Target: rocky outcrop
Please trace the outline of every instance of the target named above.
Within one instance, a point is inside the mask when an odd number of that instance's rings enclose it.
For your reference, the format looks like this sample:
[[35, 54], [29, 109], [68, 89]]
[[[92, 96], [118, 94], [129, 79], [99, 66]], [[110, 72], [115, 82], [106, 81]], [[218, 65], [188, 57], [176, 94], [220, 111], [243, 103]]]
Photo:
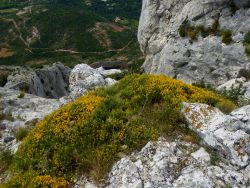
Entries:
[[196, 132], [201, 138], [204, 143], [215, 150], [217, 150], [220, 155], [231, 163], [231, 164], [240, 168], [243, 168], [249, 165], [250, 161], [250, 111], [250, 106], [245, 106], [234, 111], [229, 115], [225, 115], [217, 109], [207, 105], [203, 104], [189, 104], [185, 103], [184, 106], [183, 112], [186, 118], [189, 123], [189, 128]]
[[217, 165], [213, 164], [212, 158], [208, 152], [202, 147], [192, 144], [178, 141], [174, 142], [167, 142], [165, 139], [161, 138], [156, 142], [150, 142], [139, 152], [135, 153], [130, 156], [122, 158], [121, 160], [114, 165], [110, 174], [107, 187], [113, 188], [117, 187], [132, 188], [149, 188], [154, 187], [177, 188], [201, 188], [224, 187], [230, 186], [233, 187], [247, 187], [247, 182], [249, 179], [249, 170], [244, 170], [240, 171], [235, 169], [234, 167], [221, 162]]
[[[229, 80], [237, 77], [240, 70], [250, 70], [250, 62], [245, 52], [245, 48], [243, 42], [245, 34], [249, 32], [250, 24], [249, 15], [250, 17], [249, 0], [239, 0], [184, 0], [180, 1], [172, 0], [165, 1], [159, 0], [143, 0], [143, 4], [138, 33], [138, 39], [142, 50], [147, 57], [143, 66], [147, 73], [151, 73], [158, 74], [162, 73], [189, 83], [198, 82], [202, 80], [206, 83], [209, 83], [218, 86]], [[200, 29], [218, 27], [221, 31], [227, 29], [232, 33], [232, 42], [228, 45], [222, 42], [222, 37], [217, 33], [205, 33], [205, 35], [197, 34], [197, 39], [191, 39], [195, 37], [194, 29], [199, 27]], [[188, 25], [190, 29], [185, 37], [180, 36], [179, 30], [183, 25]]]
[[4, 87], [9, 89], [22, 90], [31, 94], [33, 94], [41, 97], [50, 98], [59, 98], [68, 95], [68, 91], [70, 68], [69, 68], [65, 66], [61, 63], [56, 63], [51, 66], [46, 66], [41, 69], [34, 70], [34, 69], [22, 67], [17, 67], [13, 70], [12, 74], [8, 76], [8, 80]]
[[12, 151], [14, 152], [17, 150], [18, 144], [15, 139], [14, 133], [21, 127], [25, 127], [30, 125], [34, 126], [37, 121], [43, 118], [50, 113], [55, 110], [59, 108], [62, 104], [56, 99], [48, 99], [29, 94], [25, 94], [24, 96], [20, 97], [20, 91], [9, 89], [4, 88], [0, 87], [0, 150], [2, 146], [9, 146]]
[[[76, 65], [72, 71], [60, 63], [57, 63], [52, 66], [47, 66], [41, 69], [35, 70], [29, 68], [15, 67], [4, 67], [4, 70], [8, 70], [12, 74], [8, 77], [8, 81], [4, 87], [0, 87], [0, 148], [7, 146], [14, 152], [16, 151], [19, 144], [15, 138], [15, 133], [19, 128], [34, 125], [40, 120], [50, 113], [57, 109], [62, 105], [86, 93], [86, 92], [101, 86], [110, 86], [116, 83], [116, 81], [108, 77], [108, 75], [122, 72], [119, 70], [104, 70], [102, 67], [98, 69], [94, 69], [85, 64]], [[24, 89], [33, 94], [24, 93], [22, 89]], [[48, 97], [55, 98], [57, 99], [48, 99]]]
[[102, 68], [94, 69], [89, 66], [90, 65], [84, 64], [79, 64], [74, 67], [75, 68], [71, 71], [69, 79], [69, 84], [70, 96], [74, 98], [75, 97], [83, 95], [85, 93], [90, 90], [103, 86], [109, 86], [113, 85], [116, 81], [110, 78], [105, 78], [105, 77], [115, 73], [122, 73], [120, 72], [122, 71], [113, 69], [111, 70], [105, 70], [101, 67]]
[[250, 100], [250, 81], [243, 77], [239, 78], [232, 79], [221, 85], [216, 88], [217, 91], [222, 92], [237, 92], [236, 94], [238, 98], [238, 100], [242, 100], [247, 102], [248, 101]]
[[46, 98], [54, 98], [58, 99], [61, 98], [74, 99], [74, 98], [84, 94], [84, 93], [97, 87], [104, 86], [109, 86], [113, 85], [116, 81], [108, 77], [113, 74], [119, 74], [123, 72], [118, 69], [112, 69], [106, 70], [102, 67], [95, 69], [86, 64], [80, 64], [75, 66], [72, 70], [61, 63], [56, 63], [51, 66], [45, 66], [41, 69], [33, 69], [26, 67], [12, 67], [4, 66], [2, 70], [7, 70], [10, 72], [7, 81], [7, 83], [3, 86], [7, 89], [21, 90], [34, 95]]

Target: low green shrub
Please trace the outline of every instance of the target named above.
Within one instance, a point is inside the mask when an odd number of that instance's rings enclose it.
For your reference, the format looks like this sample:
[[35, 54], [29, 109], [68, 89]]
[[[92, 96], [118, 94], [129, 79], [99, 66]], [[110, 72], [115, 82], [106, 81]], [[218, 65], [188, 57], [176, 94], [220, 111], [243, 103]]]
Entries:
[[222, 38], [222, 42], [228, 45], [233, 41], [232, 36], [232, 31], [230, 30], [222, 30], [221, 33]]
[[6, 74], [0, 74], [0, 87], [2, 87], [7, 83], [7, 79], [8, 75]]
[[245, 46], [245, 51], [248, 56], [250, 56], [250, 44], [249, 44]]
[[22, 127], [16, 130], [14, 136], [15, 134], [15, 138], [19, 141], [22, 141], [28, 134], [31, 128], [29, 127]]
[[198, 30], [197, 29], [193, 27], [189, 27], [187, 30], [187, 34], [188, 38], [192, 41], [197, 40]]
[[247, 33], [246, 34], [244, 38], [245, 51], [248, 56], [250, 56], [250, 31]]
[[196, 27], [191, 26], [187, 23], [181, 25], [178, 30], [179, 36], [183, 38], [187, 37], [189, 38], [191, 42], [198, 39], [197, 38], [197, 37], [199, 34], [204, 38], [210, 35], [221, 36], [222, 38], [222, 42], [228, 45], [229, 44], [232, 42], [233, 42], [232, 37], [232, 32], [229, 30], [220, 30], [220, 24], [218, 19], [215, 19], [211, 27], [205, 28], [205, 27], [201, 25]]
[[8, 148], [1, 148], [0, 155], [0, 172], [1, 174], [5, 172], [8, 169], [12, 162], [13, 158], [13, 156], [11, 152]]
[[219, 20], [218, 19], [214, 20], [214, 21], [210, 29], [210, 33], [214, 35], [218, 35], [219, 29], [220, 31], [220, 27]]
[[[77, 174], [90, 176], [97, 182], [101, 182], [110, 170], [114, 162], [120, 158], [120, 153], [128, 154], [134, 150], [142, 148], [148, 141], [157, 139], [162, 135], [170, 139], [181, 138], [187, 138], [193, 142], [197, 139], [188, 128], [183, 117], [180, 112], [183, 101], [190, 102], [197, 102], [206, 103], [215, 106], [219, 106], [227, 103], [233, 105], [232, 103], [213, 93], [164, 76], [140, 75], [128, 75], [110, 88], [102, 88], [88, 94], [62, 107], [48, 116], [36, 125], [34, 129], [30, 131], [23, 141], [14, 157], [14, 161], [11, 166], [12, 172], [12, 176], [5, 186], [7, 188], [16, 183], [21, 182], [25, 185], [35, 181], [41, 177], [51, 179], [52, 182], [62, 182], [65, 184], [70, 184]], [[27, 178], [27, 172], [32, 172], [32, 175]]]
[[0, 111], [0, 121], [3, 120], [14, 121], [15, 120], [11, 113], [4, 113]]
[[207, 37], [209, 34], [209, 33], [208, 29], [201, 25], [202, 26], [198, 26], [197, 28], [197, 32], [200, 33], [203, 38]]
[[247, 79], [248, 80], [250, 80], [250, 70], [245, 69], [241, 69], [238, 74], [237, 77], [239, 78], [243, 77]]
[[244, 43], [246, 44], [250, 44], [250, 31], [246, 33], [244, 39]]
[[[25, 83], [22, 86], [20, 86], [20, 88], [19, 88], [21, 92], [26, 93], [29, 91], [29, 84]], [[23, 94], [22, 94], [23, 95]], [[24, 96], [23, 96], [24, 97]]]
[[182, 38], [186, 37], [186, 27], [183, 25], [181, 25], [178, 30], [180, 37], [184, 37]]
[[25, 91], [20, 91], [20, 95], [19, 93], [18, 98], [24, 98], [25, 95]]

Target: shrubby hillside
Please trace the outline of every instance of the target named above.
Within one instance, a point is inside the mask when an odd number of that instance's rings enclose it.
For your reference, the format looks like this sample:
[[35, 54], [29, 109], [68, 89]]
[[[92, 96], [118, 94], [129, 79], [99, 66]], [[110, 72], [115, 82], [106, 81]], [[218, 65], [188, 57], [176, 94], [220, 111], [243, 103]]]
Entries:
[[0, 37], [0, 60], [1, 64], [26, 64], [38, 67], [44, 64], [53, 63], [58, 60], [69, 65], [77, 64], [81, 62], [92, 63], [98, 60], [119, 60], [137, 62], [142, 62], [142, 57], [136, 37], [139, 13], [140, 9], [140, 1], [134, 1], [131, 5], [127, 2], [121, 6], [122, 1], [109, 1], [105, 2], [101, 1], [82, 1], [78, 0], [70, 1], [65, 0], [51, 1], [42, 1], [38, 0], [30, 1], [0, 0], [0, 32], [3, 33]]
[[72, 184], [75, 178], [82, 175], [89, 177], [99, 183], [103, 181], [110, 170], [115, 161], [121, 158], [122, 154], [127, 154], [141, 148], [150, 140], [157, 140], [160, 136], [164, 136], [170, 140], [178, 138], [182, 140], [194, 143], [198, 143], [198, 138], [188, 127], [180, 112], [182, 106], [182, 102], [199, 102], [204, 103], [221, 108], [223, 110], [229, 111], [234, 108], [234, 104], [213, 93], [164, 76], [136, 75], [131, 75], [124, 78], [115, 85], [109, 88], [101, 88], [86, 95], [62, 107], [37, 124], [24, 139], [12, 161], [7, 163], [11, 165], [5, 169], [8, 169], [11, 175], [9, 181], [2, 187], [65, 187]]

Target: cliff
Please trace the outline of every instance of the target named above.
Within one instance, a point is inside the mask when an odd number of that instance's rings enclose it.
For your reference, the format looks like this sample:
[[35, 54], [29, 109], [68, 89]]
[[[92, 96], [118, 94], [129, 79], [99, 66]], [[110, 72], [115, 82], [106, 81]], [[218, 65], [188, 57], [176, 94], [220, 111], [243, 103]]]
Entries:
[[138, 33], [138, 39], [142, 50], [146, 57], [143, 67], [147, 73], [151, 73], [158, 74], [162, 73], [189, 83], [193, 83], [203, 81], [217, 86], [222, 84], [231, 79], [242, 77], [242, 72], [249, 71], [250, 66], [250, 62], [248, 57], [249, 53], [249, 39], [250, 17], [249, 1], [245, 0], [238, 1], [220, 0], [186, 0], [180, 1], [170, 0], [166, 1], [158, 0], [144, 0], [143, 4]]

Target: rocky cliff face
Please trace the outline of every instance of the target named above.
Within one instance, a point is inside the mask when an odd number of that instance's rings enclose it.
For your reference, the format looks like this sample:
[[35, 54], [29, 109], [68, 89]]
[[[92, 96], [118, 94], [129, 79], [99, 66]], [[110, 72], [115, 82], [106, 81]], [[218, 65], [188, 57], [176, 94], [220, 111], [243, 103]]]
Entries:
[[146, 56], [146, 60], [143, 67], [147, 73], [154, 73], [158, 74], [162, 73], [189, 83], [203, 81], [217, 86], [222, 84], [229, 80], [237, 77], [241, 77], [240, 70], [250, 70], [250, 62], [247, 56], [244, 42], [244, 38], [249, 31], [250, 27], [250, 12], [248, 0], [236, 0], [232, 1], [228, 0], [184, 0], [180, 1], [172, 0], [165, 1], [161, 0], [144, 0], [142, 10], [138, 34], [138, 38], [142, 50]]
[[52, 98], [59, 98], [68, 95], [69, 76], [71, 69], [67, 67], [60, 63], [56, 63], [52, 65], [54, 66], [47, 66], [41, 69], [34, 70], [34, 69], [27, 68], [21, 67], [13, 67], [11, 72], [12, 72], [8, 77], [7, 82], [4, 87], [9, 89], [22, 90], [31, 94], [33, 94], [41, 97]]

